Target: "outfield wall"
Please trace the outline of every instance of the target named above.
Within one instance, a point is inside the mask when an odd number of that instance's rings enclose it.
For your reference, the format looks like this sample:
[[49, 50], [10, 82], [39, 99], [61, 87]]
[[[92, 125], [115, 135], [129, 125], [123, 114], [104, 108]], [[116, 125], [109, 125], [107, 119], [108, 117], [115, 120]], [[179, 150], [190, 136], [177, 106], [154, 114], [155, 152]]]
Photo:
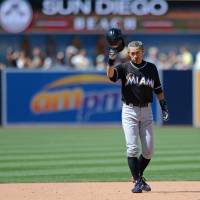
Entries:
[[[43, 71], [4, 70], [2, 77], [2, 122], [4, 126], [15, 125], [54, 124], [104, 124], [121, 124], [121, 104], [120, 83], [111, 83], [106, 77], [105, 72], [87, 71], [89, 72]], [[165, 124], [172, 125], [192, 125], [195, 120], [195, 124], [200, 122], [199, 112], [194, 115], [195, 108], [193, 106], [198, 107], [199, 103], [199, 95], [193, 95], [193, 93], [197, 93], [192, 84], [198, 84], [199, 78], [197, 82], [193, 81], [193, 74], [191, 70], [182, 71], [172, 70], [168, 71], [167, 70], [159, 72], [162, 80], [170, 112], [170, 120]], [[162, 124], [160, 107], [154, 96], [154, 102], [152, 105], [154, 120], [155, 124]], [[199, 119], [196, 123], [196, 118]], [[196, 96], [198, 97], [194, 102]]]
[[167, 124], [174, 125], [178, 124], [191, 125], [193, 122], [193, 77], [192, 70], [182, 70], [184, 71], [176, 70], [165, 70], [162, 75], [163, 83], [165, 94], [170, 112], [170, 118]]
[[194, 96], [193, 101], [193, 123], [195, 127], [200, 127], [200, 70], [195, 70], [193, 73], [193, 86], [194, 84], [193, 91]]
[[5, 115], [3, 119], [4, 125], [23, 124], [55, 124], [64, 124], [68, 123], [72, 124], [77, 123], [97, 123], [116, 122], [120, 121], [120, 99], [119, 84], [110, 84], [104, 73], [88, 72], [83, 73], [79, 72], [68, 72], [50, 71], [46, 72], [36, 71], [18, 71], [17, 73], [13, 71], [8, 71], [4, 73], [5, 77], [6, 91], [5, 95], [6, 97], [6, 102], [3, 107], [5, 108]]

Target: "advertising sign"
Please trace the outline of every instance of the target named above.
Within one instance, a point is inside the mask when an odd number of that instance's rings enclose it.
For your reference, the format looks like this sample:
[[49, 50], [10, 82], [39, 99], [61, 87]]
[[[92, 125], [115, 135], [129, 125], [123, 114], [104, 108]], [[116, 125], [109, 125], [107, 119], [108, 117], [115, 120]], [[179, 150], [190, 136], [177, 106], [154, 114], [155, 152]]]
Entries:
[[89, 34], [96, 33], [101, 34], [111, 27], [120, 27], [125, 34], [140, 33], [159, 33], [188, 31], [189, 32], [199, 32], [200, 28], [200, 13], [199, 11], [200, 1], [178, 1], [156, 0], [28, 0], [0, 0], [0, 32], [18, 33], [20, 32], [35, 33], [39, 33], [43, 32], [48, 33], [85, 33]]
[[[3, 125], [21, 125], [44, 124], [103, 124], [103, 125], [111, 123], [121, 124], [121, 83], [113, 83], [107, 78], [105, 73], [95, 72], [61, 72], [51, 71], [47, 72], [35, 71], [12, 71], [4, 71], [4, 85], [5, 89], [3, 106], [4, 110], [3, 121]], [[158, 120], [156, 114], [156, 101], [154, 101], [153, 107], [154, 120]]]
[[102, 122], [118, 122], [121, 118], [120, 112], [121, 108], [120, 85], [118, 84], [113, 84], [107, 79], [105, 74], [87, 73], [78, 73], [74, 72], [70, 73], [54, 72], [20, 72], [16, 73], [12, 72], [7, 72], [6, 75], [7, 92], [6, 97], [6, 118], [5, 120], [7, 124], [14, 124], [21, 123], [19, 124], [50, 123], [72, 123], [95, 122], [95, 123]]
[[6, 31], [12, 33], [18, 33], [26, 30], [27, 28], [30, 24], [32, 20], [32, 9], [30, 5], [27, 1], [23, 0], [5, 0], [7, 1], [3, 1], [0, 7], [0, 20], [2, 28]]

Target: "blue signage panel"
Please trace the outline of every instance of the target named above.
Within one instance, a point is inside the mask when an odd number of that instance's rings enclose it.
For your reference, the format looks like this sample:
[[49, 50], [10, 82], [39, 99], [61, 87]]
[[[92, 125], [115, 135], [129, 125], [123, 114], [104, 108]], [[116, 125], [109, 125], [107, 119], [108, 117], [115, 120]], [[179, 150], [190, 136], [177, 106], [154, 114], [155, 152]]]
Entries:
[[168, 123], [166, 124], [173, 124], [182, 125], [180, 124], [192, 125], [193, 118], [192, 97], [193, 97], [192, 90], [192, 70], [182, 70], [184, 71], [176, 70], [170, 70], [168, 71], [163, 71], [163, 82], [165, 94], [167, 101], [170, 113], [170, 119]]
[[44, 122], [46, 123], [51, 122], [60, 123], [71, 122], [69, 123], [78, 122], [116, 122], [121, 120], [121, 109], [120, 84], [111, 84], [104, 73], [83, 73], [43, 72], [7, 72], [6, 76], [7, 88], [6, 106], [7, 114], [7, 123], [29, 123]]
[[[90, 72], [79, 73], [81, 72], [36, 72], [32, 71], [20, 72], [7, 71], [6, 74], [6, 124], [17, 124], [52, 123], [71, 123], [69, 124], [77, 123], [121, 123], [121, 83], [111, 83], [107, 78], [105, 73]], [[153, 107], [154, 119], [156, 119], [156, 106], [154, 102]]]

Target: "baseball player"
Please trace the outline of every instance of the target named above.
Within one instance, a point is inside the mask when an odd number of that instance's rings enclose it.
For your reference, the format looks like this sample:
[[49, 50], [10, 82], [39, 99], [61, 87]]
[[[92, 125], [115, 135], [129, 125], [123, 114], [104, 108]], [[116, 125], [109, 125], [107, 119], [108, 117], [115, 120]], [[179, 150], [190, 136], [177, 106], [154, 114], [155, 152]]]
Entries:
[[[109, 56], [107, 70], [107, 77], [114, 82], [121, 80], [122, 104], [122, 124], [125, 136], [127, 151], [128, 166], [135, 181], [135, 185], [131, 192], [136, 193], [140, 193], [143, 191], [151, 191], [151, 187], [146, 182], [143, 176], [144, 171], [148, 165], [152, 157], [153, 153], [154, 145], [152, 125], [153, 121], [151, 106], [153, 91], [156, 95], [158, 100], [159, 100], [162, 111], [164, 121], [167, 121], [169, 117], [168, 109], [161, 85], [158, 72], [156, 66], [152, 63], [148, 62], [143, 59], [144, 53], [144, 49], [143, 42], [139, 41], [133, 41], [128, 44], [128, 53], [129, 61], [119, 64], [115, 66], [114, 64], [117, 54], [124, 46], [123, 38], [119, 29], [110, 29], [107, 35], [107, 39], [111, 47], [109, 51]], [[139, 150], [138, 139], [140, 139], [141, 145], [141, 153], [139, 156]]]

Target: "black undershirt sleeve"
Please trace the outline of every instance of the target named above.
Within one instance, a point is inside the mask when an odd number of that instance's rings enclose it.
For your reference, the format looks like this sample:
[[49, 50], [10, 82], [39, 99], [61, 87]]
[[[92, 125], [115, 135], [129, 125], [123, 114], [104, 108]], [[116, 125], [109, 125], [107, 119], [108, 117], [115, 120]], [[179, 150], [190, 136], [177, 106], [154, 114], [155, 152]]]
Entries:
[[113, 82], [115, 82], [120, 79], [121, 79], [123, 72], [122, 64], [118, 64], [120, 65], [117, 65], [113, 68], [115, 68], [113, 77], [112, 77], [109, 79]]
[[116, 82], [117, 80], [117, 72], [118, 71], [114, 70], [114, 74], [113, 77], [109, 78], [112, 82]]

